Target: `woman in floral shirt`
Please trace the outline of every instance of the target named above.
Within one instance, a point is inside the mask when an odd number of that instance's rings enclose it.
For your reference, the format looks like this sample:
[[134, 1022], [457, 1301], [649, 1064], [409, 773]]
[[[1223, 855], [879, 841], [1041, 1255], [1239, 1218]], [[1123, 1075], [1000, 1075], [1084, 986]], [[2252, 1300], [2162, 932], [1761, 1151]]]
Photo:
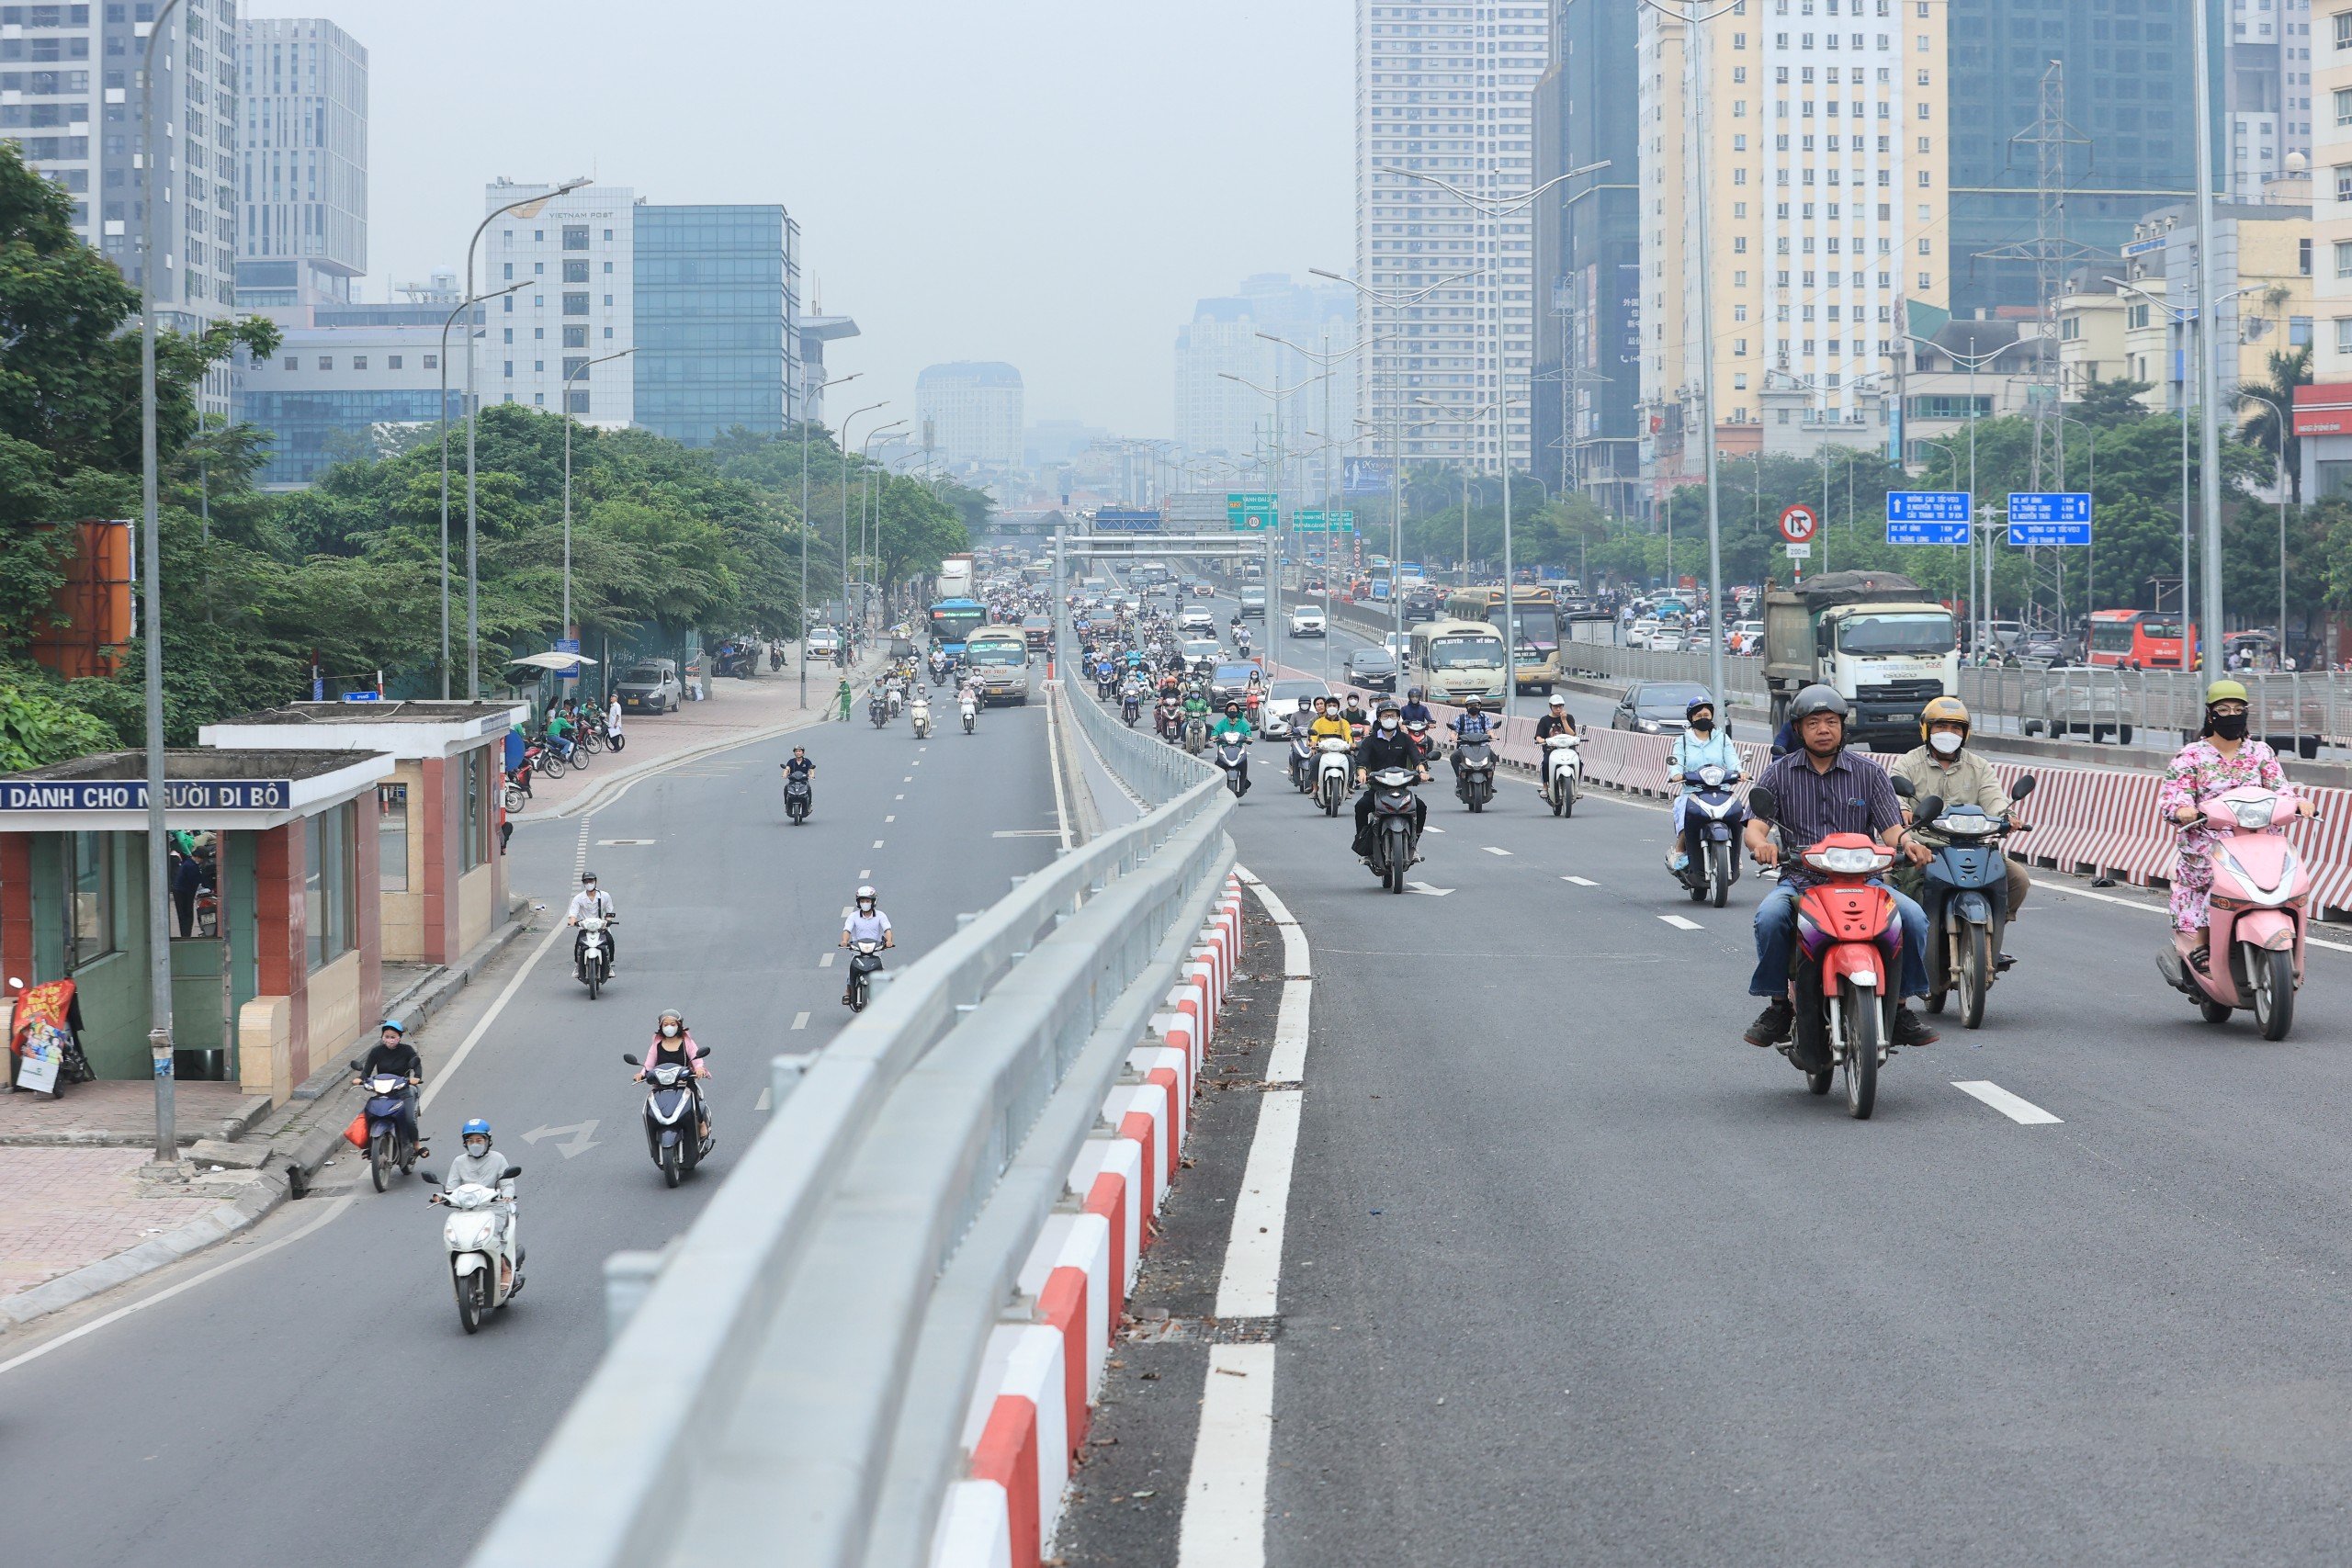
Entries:
[[[2246, 785], [2280, 791], [2290, 787], [2276, 755], [2265, 742], [2246, 739], [2249, 702], [2245, 686], [2233, 679], [2215, 682], [2206, 693], [2206, 724], [2199, 737], [2179, 750], [2166, 770], [2158, 795], [2159, 809], [2177, 830], [2179, 863], [2173, 879], [2170, 904], [2175, 930], [2198, 939], [2190, 960], [2201, 973], [2207, 965], [2206, 931], [2210, 894], [2213, 878], [2211, 854], [2220, 838], [2202, 820], [2201, 804], [2230, 789]], [[2296, 801], [2297, 814], [2309, 818], [2315, 809], [2309, 799]]]

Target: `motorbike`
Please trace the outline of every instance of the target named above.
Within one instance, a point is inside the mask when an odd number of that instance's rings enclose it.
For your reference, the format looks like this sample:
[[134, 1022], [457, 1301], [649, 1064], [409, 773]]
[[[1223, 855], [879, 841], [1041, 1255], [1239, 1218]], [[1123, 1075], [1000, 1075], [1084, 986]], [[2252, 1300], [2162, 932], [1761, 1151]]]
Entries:
[[1457, 795], [1473, 814], [1481, 813], [1485, 805], [1493, 798], [1495, 784], [1495, 757], [1491, 743], [1484, 739], [1463, 740], [1457, 747], [1453, 757]]
[[1228, 738], [1218, 741], [1215, 762], [1225, 773], [1227, 785], [1238, 800], [1245, 792], [1248, 785], [1241, 770], [1246, 758], [1246, 746], [1238, 739]]
[[975, 730], [978, 702], [976, 697], [967, 694], [959, 698], [959, 714], [964, 733], [971, 735]]
[[[1982, 1026], [1987, 992], [1996, 975], [2008, 915], [2007, 874], [2001, 841], [2009, 833], [2026, 829], [2007, 818], [1992, 818], [1973, 804], [1951, 806], [1930, 823], [1914, 813], [1914, 818], [1943, 839], [1922, 873], [1919, 900], [1927, 915], [1928, 950], [1924, 955], [1928, 980], [1928, 1011], [1942, 1013], [1951, 993], [1958, 992], [1961, 1023], [1971, 1030]], [[2008, 794], [2013, 806], [2030, 794], [2037, 781], [2029, 773], [2018, 778]], [[1894, 780], [1896, 794], [1908, 799], [1916, 794], [1907, 779]]]
[[591, 915], [581, 919], [580, 933], [575, 942], [575, 976], [587, 987], [591, 1001], [596, 1000], [609, 979], [609, 951], [605, 935], [608, 922], [602, 917]]
[[524, 807], [530, 795], [530, 777], [531, 766], [526, 754], [526, 761], [505, 773], [502, 791], [502, 805], [509, 814], [519, 813]]
[[793, 826], [804, 825], [813, 807], [813, 793], [810, 782], [807, 777], [797, 777], [787, 774], [785, 782], [784, 799], [787, 816]]
[[1328, 817], [1337, 817], [1347, 795], [1351, 770], [1351, 747], [1336, 737], [1327, 737], [1316, 743], [1315, 797]]
[[[1824, 878], [1802, 892], [1789, 989], [1794, 1010], [1793, 1037], [1781, 1047], [1817, 1096], [1827, 1094], [1840, 1067], [1845, 1071], [1847, 1111], [1855, 1119], [1868, 1119], [1874, 1107], [1879, 1069], [1887, 1059], [1897, 997], [1903, 931], [1893, 892], [1878, 880], [1894, 863], [1895, 852], [1866, 835], [1841, 832], [1798, 851], [1805, 865]], [[1749, 808], [1761, 818], [1776, 820], [1779, 803], [1769, 786], [1758, 784], [1750, 791]], [[1941, 797], [1929, 795], [1915, 808], [1915, 818], [1932, 821], [1941, 813]]]
[[2312, 882], [2309, 863], [2282, 833], [2295, 818], [2295, 795], [2247, 785], [2233, 788], [2199, 804], [2206, 826], [2222, 837], [2213, 852], [2213, 882], [2209, 901], [2207, 968], [2201, 972], [2188, 960], [2196, 943], [2192, 933], [2174, 931], [2172, 944], [2156, 955], [2165, 981], [2198, 1003], [2208, 1023], [2224, 1023], [2234, 1010], [2250, 1008], [2265, 1040], [2284, 1040], [2291, 1026], [2296, 991], [2303, 980], [2308, 903]]
[[[378, 1193], [385, 1190], [393, 1173], [407, 1174], [415, 1163], [415, 1145], [404, 1134], [400, 1122], [412, 1087], [405, 1076], [379, 1073], [368, 1077], [364, 1084], [368, 1095], [365, 1108], [368, 1136], [367, 1149], [372, 1182]], [[350, 1066], [355, 1073], [361, 1071], [361, 1065], [355, 1060]]]
[[1405, 892], [1407, 876], [1416, 858], [1417, 838], [1414, 829], [1416, 800], [1412, 787], [1417, 775], [1404, 768], [1388, 768], [1371, 774], [1374, 795], [1370, 863], [1373, 873], [1393, 894]]
[[1198, 755], [1206, 744], [1207, 728], [1205, 720], [1196, 715], [1184, 719], [1182, 729], [1182, 747], [1188, 754]]
[[563, 758], [542, 739], [531, 740], [526, 747], [524, 766], [529, 773], [544, 776], [552, 781], [563, 777], [568, 769]]
[[922, 739], [928, 739], [932, 731], [931, 712], [927, 699], [919, 694], [911, 704], [909, 710], [915, 738]]
[[1291, 735], [1287, 764], [1290, 780], [1301, 794], [1312, 794], [1314, 781], [1315, 744], [1303, 729], [1294, 729]]
[[1581, 768], [1580, 738], [1573, 731], [1564, 731], [1549, 737], [1540, 743], [1543, 747], [1539, 787], [1539, 794], [1557, 817], [1571, 818], [1581, 791]]
[[904, 704], [904, 694], [895, 682], [886, 690], [888, 715], [891, 719], [895, 719], [902, 710]]
[[1417, 718], [1404, 727], [1408, 737], [1414, 743], [1421, 764], [1426, 767], [1436, 760], [1436, 744], [1430, 733], [1430, 721]]
[[862, 1012], [870, 1000], [871, 976], [884, 967], [878, 953], [883, 950], [878, 941], [863, 940], [852, 943], [850, 996], [853, 1012]]
[[882, 694], [878, 694], [869, 699], [868, 713], [871, 723], [877, 728], [886, 727], [891, 716], [889, 704]]
[[1686, 804], [1680, 848], [1685, 857], [1684, 869], [1674, 874], [1694, 902], [1711, 902], [1714, 908], [1724, 908], [1731, 884], [1739, 877], [1739, 849], [1747, 815], [1735, 792], [1740, 774], [1711, 762], [1683, 775]]
[[[650, 1156], [662, 1173], [667, 1186], [676, 1188], [684, 1176], [695, 1169], [713, 1145], [709, 1110], [691, 1068], [682, 1064], [663, 1064], [648, 1068], [649, 1090], [642, 1115]], [[632, 1066], [643, 1066], [635, 1055], [623, 1054], [622, 1060]], [[699, 1053], [707, 1060], [713, 1053], [706, 1049]]]
[[[454, 1210], [445, 1223], [444, 1235], [461, 1325], [469, 1336], [476, 1332], [490, 1313], [507, 1304], [524, 1283], [513, 1215], [514, 1202], [514, 1179], [521, 1174], [520, 1166], [510, 1167], [496, 1188], [468, 1182], [447, 1193], [435, 1192], [427, 1201]], [[438, 1177], [424, 1170], [422, 1179], [438, 1185]]]
[[1180, 718], [1180, 709], [1172, 700], [1163, 699], [1158, 705], [1156, 711], [1156, 728], [1160, 737], [1172, 743], [1177, 739]]

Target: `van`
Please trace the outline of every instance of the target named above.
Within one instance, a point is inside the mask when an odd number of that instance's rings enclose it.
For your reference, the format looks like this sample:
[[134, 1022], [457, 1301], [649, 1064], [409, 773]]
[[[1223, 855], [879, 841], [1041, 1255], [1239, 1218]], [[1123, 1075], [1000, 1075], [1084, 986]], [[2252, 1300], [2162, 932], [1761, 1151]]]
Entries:
[[1441, 618], [1414, 626], [1409, 635], [1409, 660], [1419, 681], [1432, 700], [1456, 704], [1471, 696], [1499, 703], [1505, 689], [1504, 645], [1498, 630], [1489, 623]]

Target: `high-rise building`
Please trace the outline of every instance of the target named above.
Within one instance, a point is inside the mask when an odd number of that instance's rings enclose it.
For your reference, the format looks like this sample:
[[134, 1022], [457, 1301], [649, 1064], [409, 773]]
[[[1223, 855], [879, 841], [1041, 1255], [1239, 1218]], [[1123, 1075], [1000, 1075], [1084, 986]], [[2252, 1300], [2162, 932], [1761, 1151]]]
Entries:
[[1613, 513], [1635, 509], [1641, 347], [1638, 94], [1635, 82], [1637, 7], [1603, 0], [1555, 0], [1552, 34], [1553, 63], [1537, 85], [1534, 106], [1534, 184], [1539, 187], [1575, 170], [1608, 165], [1552, 188], [1533, 208], [1534, 371], [1531, 403], [1537, 473], [1548, 484], [1585, 490]]
[[486, 211], [537, 193], [547, 193], [547, 200], [496, 218], [483, 233], [483, 268], [475, 287], [493, 291], [518, 280], [534, 285], [490, 303], [487, 331], [478, 347], [477, 396], [482, 404], [510, 402], [557, 411], [566, 407], [567, 375], [581, 370], [569, 383], [569, 412], [600, 426], [623, 427], [635, 422], [634, 378], [625, 359], [582, 369], [589, 361], [629, 349], [635, 343], [636, 202], [628, 187], [589, 186], [558, 196], [553, 186], [500, 181], [485, 189]]
[[635, 354], [624, 367], [634, 380], [634, 418], [640, 426], [692, 446], [707, 446], [720, 433], [740, 426], [760, 434], [775, 434], [799, 417], [799, 227], [781, 205], [638, 206], [634, 209]]
[[916, 389], [917, 422], [911, 435], [917, 446], [932, 447], [950, 465], [973, 465], [989, 473], [1012, 473], [1023, 468], [1023, 383], [1016, 367], [1001, 362], [959, 362], [928, 367], [919, 373]]
[[[1644, 6], [1639, 33], [1644, 459], [1657, 491], [1703, 475], [1701, 387], [1712, 358], [1718, 451], [1812, 453], [1825, 442], [1860, 446], [1888, 443], [1892, 359], [1899, 345], [1904, 302], [1939, 307], [1959, 264], [1946, 251], [1946, 117], [1951, 102], [1936, 10], [1915, 0], [1756, 0], [1695, 27]], [[1697, 140], [1687, 134], [1686, 105], [1703, 104], [1708, 164], [1702, 228]], [[1702, 282], [1712, 289], [1712, 337], [1701, 321]]]
[[1510, 460], [1524, 468], [1531, 455], [1528, 383], [1533, 353], [1532, 215], [1505, 209], [1532, 187], [1532, 92], [1550, 58], [1548, 3], [1393, 3], [1356, 0], [1356, 277], [1372, 292], [1359, 302], [1359, 338], [1369, 341], [1358, 404], [1376, 433], [1367, 447], [1383, 455], [1398, 446], [1407, 460], [1456, 460], [1491, 469], [1499, 460], [1495, 413], [1478, 412], [1506, 392]]
[[[1280, 425], [1288, 486], [1304, 485], [1301, 494], [1321, 495], [1326, 477], [1338, 473], [1334, 443], [1348, 444], [1357, 407], [1358, 367], [1363, 355], [1345, 354], [1356, 342], [1354, 291], [1340, 284], [1298, 284], [1285, 274], [1261, 274], [1246, 278], [1234, 295], [1198, 300], [1192, 321], [1179, 329], [1174, 348], [1175, 440], [1187, 457], [1216, 457], [1237, 461], [1272, 452], [1277, 417], [1269, 396], [1225, 377], [1231, 375], [1269, 389], [1304, 389], [1281, 400]], [[1317, 380], [1329, 355], [1329, 382]]]
[[2265, 199], [2265, 183], [2286, 172], [2288, 157], [2298, 152], [2308, 158], [2312, 146], [2311, 0], [2230, 0], [2225, 60], [2226, 97], [2216, 107], [2226, 115], [2229, 152], [2222, 197], [2250, 203]]
[[368, 228], [368, 60], [367, 51], [332, 22], [318, 19], [248, 18], [240, 23], [239, 231], [235, 265], [236, 303], [242, 310], [348, 300], [351, 280], [366, 272]]

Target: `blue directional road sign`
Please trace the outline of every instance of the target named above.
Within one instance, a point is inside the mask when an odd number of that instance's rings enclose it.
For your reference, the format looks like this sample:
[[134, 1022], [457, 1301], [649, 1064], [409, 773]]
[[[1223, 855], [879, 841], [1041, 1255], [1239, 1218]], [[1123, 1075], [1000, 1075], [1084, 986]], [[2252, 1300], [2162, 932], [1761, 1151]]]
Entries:
[[1966, 543], [1973, 516], [1973, 496], [1967, 491], [1890, 491], [1886, 496], [1887, 543], [1897, 545], [1959, 545]]
[[2092, 514], [2091, 496], [2084, 492], [2011, 492], [2007, 498], [2008, 542], [2017, 547], [2086, 547], [2091, 544]]

